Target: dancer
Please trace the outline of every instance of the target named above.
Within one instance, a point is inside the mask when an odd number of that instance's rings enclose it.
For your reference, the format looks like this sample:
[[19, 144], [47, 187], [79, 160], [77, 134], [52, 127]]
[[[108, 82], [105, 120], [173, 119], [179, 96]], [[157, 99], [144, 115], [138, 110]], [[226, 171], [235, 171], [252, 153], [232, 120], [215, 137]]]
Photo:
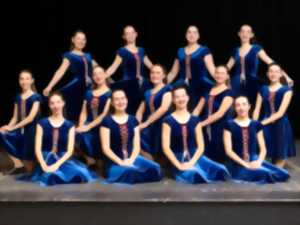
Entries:
[[203, 155], [204, 149], [204, 142], [200, 120], [196, 117], [190, 114], [187, 108], [189, 97], [186, 88], [180, 86], [173, 89], [173, 103], [175, 106], [175, 111], [164, 119], [163, 124], [162, 136], [163, 150], [165, 154], [172, 164], [172, 171], [173, 175], [177, 181], [194, 184], [199, 183], [208, 183], [212, 181], [222, 181], [230, 177], [226, 168], [221, 164], [215, 162]]
[[[257, 93], [262, 83], [257, 75], [259, 63], [259, 59], [268, 64], [272, 63], [273, 59], [270, 58], [262, 47], [258, 44], [252, 43], [254, 38], [254, 34], [253, 30], [251, 26], [246, 24], [241, 26], [238, 34], [241, 43], [240, 47], [234, 49], [228, 62], [227, 65], [230, 71], [234, 66], [234, 68], [231, 79], [231, 83], [232, 89], [236, 95], [242, 94], [247, 96], [251, 104], [255, 103]], [[293, 81], [283, 70], [282, 73], [286, 80], [289, 85], [293, 85]]]
[[151, 87], [149, 83], [146, 78], [145, 71], [146, 66], [149, 70], [152, 66], [152, 63], [146, 54], [144, 48], [136, 46], [136, 41], [138, 34], [136, 30], [133, 26], [127, 25], [129, 26], [124, 27], [123, 34], [123, 38], [125, 42], [125, 46], [118, 49], [115, 59], [111, 66], [106, 70], [107, 76], [112, 76], [116, 71], [121, 64], [123, 71], [123, 75], [121, 80], [117, 82], [112, 85], [112, 89], [123, 89], [128, 97], [128, 113], [135, 114], [138, 107], [143, 96], [143, 92], [147, 89]]
[[140, 134], [138, 124], [138, 122], [135, 117], [126, 113], [127, 103], [128, 101], [125, 92], [122, 90], [114, 90], [112, 93], [112, 104], [113, 110], [112, 114], [104, 118], [100, 130], [103, 153], [107, 156], [108, 160], [106, 164], [106, 176], [108, 182], [126, 183], [128, 184], [159, 181], [161, 178], [161, 173], [160, 166], [156, 163], [145, 158], [139, 155], [140, 151]]
[[264, 135], [266, 143], [267, 150], [267, 154], [277, 166], [284, 167], [287, 158], [295, 156], [296, 154], [295, 142], [294, 142], [292, 129], [286, 112], [290, 104], [292, 98], [293, 92], [289, 86], [281, 84], [282, 72], [280, 65], [273, 63], [269, 65], [267, 74], [270, 82], [270, 86], [263, 86], [257, 96], [257, 100], [255, 109], [253, 115], [253, 119], [259, 119], [259, 115], [261, 114], [261, 107], [263, 107], [263, 112], [264, 112], [261, 123], [264, 125]]
[[231, 160], [228, 166], [230, 173], [231, 171], [232, 178], [238, 181], [243, 181], [263, 183], [285, 182], [289, 177], [289, 173], [285, 170], [277, 167], [265, 161], [266, 154], [266, 150], [261, 123], [250, 119], [249, 116], [250, 105], [246, 96], [240, 96], [235, 99], [234, 107], [237, 115], [236, 118], [228, 121], [225, 127], [224, 134], [224, 142], [226, 153]]
[[63, 54], [63, 59], [62, 63], [43, 92], [44, 96], [48, 96], [53, 89], [56, 85], [65, 75], [68, 70], [71, 75], [71, 80], [59, 90], [63, 94], [66, 101], [66, 114], [70, 120], [76, 122], [79, 116], [83, 100], [86, 89], [91, 87], [92, 81], [91, 77], [92, 75], [92, 68], [98, 65], [92, 58], [91, 54], [83, 51], [85, 47], [87, 42], [85, 33], [80, 30], [74, 31], [71, 41], [71, 50]]
[[40, 184], [42, 186], [50, 186], [58, 184], [80, 183], [93, 181], [97, 179], [96, 175], [88, 170], [84, 164], [72, 158], [74, 149], [75, 135], [75, 128], [73, 123], [64, 118], [63, 111], [65, 103], [61, 94], [54, 91], [49, 97], [50, 117], [41, 119], [38, 123], [35, 140], [35, 153], [39, 164], [30, 176], [21, 178], [22, 180], [26, 180]]
[[6, 174], [16, 174], [26, 172], [31, 172], [33, 168], [35, 159], [34, 149], [35, 126], [40, 114], [40, 109], [41, 97], [36, 91], [34, 83], [34, 78], [32, 72], [28, 70], [22, 70], [19, 75], [19, 84], [21, 89], [21, 93], [16, 96], [14, 104], [14, 110], [12, 118], [8, 124], [1, 127], [0, 130], [0, 143], [7, 152], [14, 163], [14, 168], [11, 170], [6, 172]]
[[213, 57], [208, 47], [199, 44], [200, 34], [198, 28], [192, 25], [187, 28], [186, 34], [187, 46], [180, 48], [177, 53], [177, 56], [170, 72], [168, 75], [168, 83], [173, 82], [178, 75], [179, 79], [174, 85], [179, 85], [185, 82], [189, 85], [189, 92], [192, 97], [191, 102], [191, 107], [194, 108], [197, 103], [202, 95], [208, 92], [213, 85], [213, 83], [209, 77], [209, 74], [214, 75], [215, 71], [215, 67]]
[[205, 135], [206, 143], [205, 155], [214, 160], [220, 162], [224, 162], [226, 158], [223, 142], [223, 132], [224, 126], [228, 119], [231, 118], [231, 109], [233, 102], [233, 94], [229, 87], [229, 76], [227, 66], [221, 65], [216, 67], [214, 78], [216, 83], [209, 92], [202, 97], [193, 112], [193, 115], [198, 116], [203, 112], [201, 116], [202, 120], [201, 124], [205, 129], [207, 135]]
[[161, 142], [161, 126], [163, 117], [168, 114], [171, 103], [171, 89], [170, 85], [165, 85], [164, 80], [166, 76], [166, 73], [162, 65], [156, 64], [151, 68], [150, 75], [150, 80], [153, 86], [153, 88], [146, 91], [144, 97], [144, 101], [141, 103], [136, 115], [139, 122], [143, 122], [140, 125], [141, 133], [142, 149], [147, 152], [143, 152], [144, 155], [152, 159], [158, 153], [162, 153]]
[[103, 161], [103, 156], [99, 136], [99, 132], [100, 124], [105, 116], [106, 116], [109, 110], [111, 98], [111, 92], [106, 83], [106, 75], [102, 67], [96, 66], [93, 71], [93, 77], [92, 75], [93, 84], [93, 88], [87, 91], [84, 100], [79, 120], [79, 124], [76, 129], [77, 135], [76, 137], [78, 141], [80, 149], [84, 152], [87, 163], [89, 166], [93, 167], [97, 164], [101, 168], [101, 158]]

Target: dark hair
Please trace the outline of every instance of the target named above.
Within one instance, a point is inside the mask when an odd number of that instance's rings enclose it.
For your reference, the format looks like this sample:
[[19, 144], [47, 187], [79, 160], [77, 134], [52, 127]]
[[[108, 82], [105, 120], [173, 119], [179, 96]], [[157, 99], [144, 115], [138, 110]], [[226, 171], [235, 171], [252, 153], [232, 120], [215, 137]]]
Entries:
[[[81, 33], [85, 35], [85, 32], [83, 30], [79, 29], [75, 31], [74, 31], [72, 35], [72, 39], [73, 38], [79, 33]], [[71, 40], [70, 48], [71, 52], [73, 50], [75, 46], [74, 45], [72, 41]]]
[[[19, 78], [22, 73], [26, 73], [30, 74], [32, 79], [34, 80], [34, 77], [32, 71], [28, 69], [22, 69], [19, 74]], [[31, 88], [34, 92], [38, 92], [37, 91], [34, 81], [31, 86]]]
[[163, 83], [166, 84], [167, 82], [167, 71], [166, 67], [161, 64], [157, 63], [155, 65], [154, 63], [150, 69], [150, 74], [152, 69], [152, 68], [156, 67], [160, 67], [162, 71], [165, 76], [164, 80], [163, 78]]
[[176, 84], [178, 85], [173, 85], [172, 91], [172, 95], [174, 95], [175, 91], [182, 89], [186, 91], [184, 92], [188, 93], [186, 94], [189, 95], [188, 86], [185, 84]]
[[245, 95], [242, 94], [235, 96], [234, 101], [235, 103], [237, 99], [240, 98], [246, 98], [250, 105], [250, 103], [248, 97]]
[[[99, 68], [103, 70], [105, 72], [104, 68], [98, 65], [97, 64], [94, 68], [93, 66], [93, 76], [94, 74], [95, 69]], [[97, 85], [93, 79], [92, 80], [92, 88], [93, 90], [97, 88]], [[106, 80], [105, 78], [105, 82], [106, 84]]]
[[109, 111], [109, 114], [114, 114], [115, 113], [115, 109], [112, 104], [113, 97], [114, 93], [119, 92], [120, 91], [124, 93], [127, 99], [127, 97], [126, 93], [123, 89], [117, 88], [119, 89], [113, 89], [111, 93], [111, 103]]
[[62, 93], [58, 91], [52, 91], [49, 95], [48, 99], [50, 100], [50, 98], [54, 96], [58, 96], [64, 101], [65, 101], [64, 97]]

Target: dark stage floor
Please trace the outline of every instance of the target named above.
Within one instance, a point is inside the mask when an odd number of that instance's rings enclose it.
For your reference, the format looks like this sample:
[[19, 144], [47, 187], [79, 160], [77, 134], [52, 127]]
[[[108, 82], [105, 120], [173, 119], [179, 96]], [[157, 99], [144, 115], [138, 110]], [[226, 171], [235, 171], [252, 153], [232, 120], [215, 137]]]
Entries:
[[[87, 225], [110, 224], [145, 224], [168, 224], [172, 225], [179, 224], [214, 224], [240, 225], [245, 224], [271, 225], [284, 224], [300, 224], [300, 154], [288, 162], [288, 168], [292, 178], [285, 183], [261, 185], [257, 184], [226, 182], [220, 182], [209, 184], [190, 185], [178, 183], [168, 178], [156, 183], [132, 185], [108, 184], [101, 182], [88, 184], [60, 185], [48, 188], [41, 187], [35, 184], [16, 181], [14, 177], [0, 175], [0, 225], [26, 224], [30, 225], [41, 224]], [[42, 220], [50, 211], [57, 216], [40, 223], [37, 218]], [[300, 140], [296, 146], [300, 147]], [[200, 218], [203, 223], [198, 223]], [[186, 217], [192, 218], [187, 221]], [[115, 213], [119, 216], [114, 217]]]

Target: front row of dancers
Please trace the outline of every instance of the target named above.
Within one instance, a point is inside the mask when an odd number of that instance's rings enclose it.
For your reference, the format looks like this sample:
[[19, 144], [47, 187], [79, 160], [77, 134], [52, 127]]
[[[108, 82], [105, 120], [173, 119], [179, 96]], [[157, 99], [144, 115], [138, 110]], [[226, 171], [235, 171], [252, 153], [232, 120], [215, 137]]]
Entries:
[[[50, 117], [40, 119], [41, 96], [35, 91], [33, 74], [29, 71], [22, 71], [19, 76], [21, 91], [15, 98], [13, 117], [9, 123], [0, 128], [0, 143], [15, 163], [14, 175], [26, 169], [26, 173], [17, 179], [35, 182], [45, 186], [58, 184], [96, 181], [99, 177], [91, 168], [103, 161], [106, 181], [114, 183], [135, 183], [160, 181], [163, 175], [160, 163], [164, 160], [170, 164], [169, 170], [177, 181], [195, 184], [229, 180], [263, 183], [283, 182], [289, 179], [289, 172], [283, 168], [286, 159], [295, 155], [295, 147], [291, 128], [286, 112], [292, 97], [292, 91], [290, 87], [281, 84], [280, 80], [282, 75], [280, 65], [273, 63], [268, 68], [269, 86], [263, 86], [258, 94], [253, 116], [249, 116], [251, 106], [246, 96], [233, 96], [228, 84], [229, 76], [226, 66], [217, 66], [213, 77], [216, 83], [207, 94], [203, 95], [191, 113], [188, 106], [190, 97], [188, 88], [182, 85], [174, 86], [166, 85], [164, 81], [166, 74], [163, 67], [158, 64], [151, 67], [150, 78], [153, 87], [145, 92], [144, 99], [135, 115], [130, 115], [126, 112], [128, 100], [124, 91], [120, 89], [110, 90], [106, 83], [106, 75], [103, 69], [98, 66], [93, 69], [93, 89], [87, 91], [84, 99], [78, 127], [64, 117], [65, 100], [59, 92], [51, 92], [48, 101]], [[86, 164], [74, 157], [79, 151], [84, 155]], [[268, 156], [273, 163], [265, 161]]]

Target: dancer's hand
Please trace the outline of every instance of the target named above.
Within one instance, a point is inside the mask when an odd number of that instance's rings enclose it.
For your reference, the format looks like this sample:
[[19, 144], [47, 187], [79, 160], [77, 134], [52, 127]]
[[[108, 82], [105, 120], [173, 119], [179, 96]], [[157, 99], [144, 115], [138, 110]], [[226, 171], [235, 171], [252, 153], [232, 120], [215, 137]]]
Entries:
[[48, 97], [50, 93], [52, 90], [52, 88], [48, 87], [46, 87], [43, 91], [43, 95], [46, 97]]
[[88, 126], [86, 125], [82, 125], [84, 126], [80, 126], [76, 128], [76, 132], [81, 133], [82, 133], [86, 132], [90, 130]]

